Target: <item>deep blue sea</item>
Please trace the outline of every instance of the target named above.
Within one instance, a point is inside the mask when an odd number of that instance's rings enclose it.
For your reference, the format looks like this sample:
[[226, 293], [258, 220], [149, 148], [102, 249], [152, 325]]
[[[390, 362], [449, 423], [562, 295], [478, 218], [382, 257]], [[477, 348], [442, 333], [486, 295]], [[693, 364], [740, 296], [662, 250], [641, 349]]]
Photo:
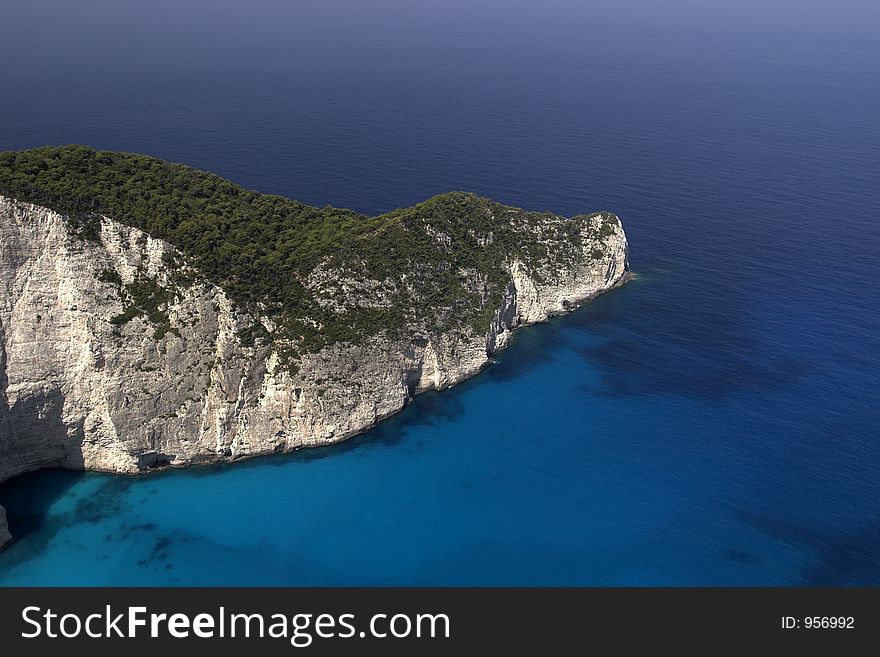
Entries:
[[0, 585], [426, 584], [431, 585], [880, 585], [880, 71], [880, 37], [862, 21], [869, 5], [854, 1], [853, 38], [837, 10], [828, 34], [793, 21], [708, 20], [655, 27], [606, 7], [596, 27], [507, 13], [499, 22], [404, 18], [335, 24], [328, 14], [312, 32], [297, 23], [286, 40], [280, 13], [259, 32], [259, 15], [234, 29], [197, 30], [189, 13], [158, 39], [130, 35], [146, 18], [105, 17], [97, 35], [79, 15], [60, 16], [39, 50], [26, 37], [37, 21], [24, 15], [0, 73], [0, 150], [69, 143], [145, 153], [206, 169], [261, 191], [378, 214], [450, 190], [468, 190], [526, 208], [568, 214], [605, 209], [619, 213], [629, 237], [635, 281], [566, 317], [525, 329], [483, 374], [447, 392], [429, 393], [379, 428], [334, 448], [134, 478], [56, 471], [27, 474], [0, 487], [17, 542], [0, 554]]

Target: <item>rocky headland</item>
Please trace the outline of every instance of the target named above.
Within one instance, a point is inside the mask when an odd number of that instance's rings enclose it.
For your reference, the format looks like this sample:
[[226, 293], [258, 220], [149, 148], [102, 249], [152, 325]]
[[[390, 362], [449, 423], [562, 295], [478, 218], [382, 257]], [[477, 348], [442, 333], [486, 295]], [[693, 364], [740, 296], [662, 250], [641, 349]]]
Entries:
[[[451, 386], [478, 373], [509, 341], [513, 329], [564, 313], [629, 279], [627, 241], [618, 217], [605, 211], [568, 218], [510, 207], [467, 193], [446, 193], [416, 206], [372, 218], [336, 208], [311, 208], [285, 198], [251, 193], [212, 175], [145, 157], [66, 147], [0, 154], [0, 481], [40, 468], [59, 467], [136, 474], [159, 468], [237, 459], [340, 442], [400, 411], [417, 393]], [[12, 540], [0, 506], [0, 545]]]

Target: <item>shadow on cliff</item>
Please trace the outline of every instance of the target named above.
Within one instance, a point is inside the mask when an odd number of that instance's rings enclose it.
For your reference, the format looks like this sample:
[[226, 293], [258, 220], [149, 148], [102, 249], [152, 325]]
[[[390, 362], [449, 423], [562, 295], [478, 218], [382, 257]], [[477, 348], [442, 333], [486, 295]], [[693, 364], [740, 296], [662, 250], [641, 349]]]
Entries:
[[[1, 400], [0, 416], [0, 459], [5, 458], [14, 468], [28, 470], [0, 484], [0, 502], [6, 509], [7, 523], [15, 541], [8, 549], [9, 553], [24, 550], [31, 554], [42, 549], [59, 526], [50, 512], [58, 501], [72, 494], [71, 489], [83, 476], [82, 427], [78, 427], [72, 437], [63, 421], [64, 398], [60, 390], [52, 389], [44, 394], [25, 397], [18, 400], [10, 407], [4, 394]], [[5, 554], [0, 564], [7, 565], [8, 559]]]
[[45, 527], [50, 510], [55, 503], [69, 493], [71, 488], [80, 480], [82, 473], [59, 469], [47, 469], [39, 471], [22, 474], [0, 485], [0, 499], [6, 508], [8, 523], [16, 540], [22, 541], [30, 537]]
[[[57, 469], [48, 469], [22, 475], [0, 485], [0, 496], [6, 508], [9, 527], [16, 540], [0, 553], [0, 571], [8, 570], [42, 552], [64, 528], [76, 525], [97, 524], [108, 517], [122, 513], [124, 509], [126, 491], [134, 483], [131, 478], [112, 475]], [[122, 527], [124, 531], [141, 529], [141, 527]]]

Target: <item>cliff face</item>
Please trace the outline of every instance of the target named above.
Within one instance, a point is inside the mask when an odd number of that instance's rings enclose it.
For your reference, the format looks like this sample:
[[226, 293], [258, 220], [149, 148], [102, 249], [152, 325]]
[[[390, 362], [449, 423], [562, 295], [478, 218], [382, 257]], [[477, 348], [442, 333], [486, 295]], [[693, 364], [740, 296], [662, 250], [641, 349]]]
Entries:
[[[627, 244], [621, 224], [612, 214], [583, 217], [581, 232], [583, 256], [564, 268], [533, 270], [517, 260], [505, 264], [510, 279], [487, 333], [461, 330], [442, 332], [415, 326], [393, 339], [381, 332], [355, 344], [337, 343], [303, 355], [296, 369], [282, 367], [269, 345], [244, 346], [239, 332], [255, 323], [218, 287], [200, 279], [180, 285], [178, 275], [187, 259], [165, 242], [105, 217], [101, 219], [99, 240], [82, 239], [71, 232], [68, 218], [51, 210], [0, 196], [0, 482], [25, 471], [54, 466], [137, 474], [155, 467], [234, 459], [338, 442], [365, 430], [398, 411], [420, 390], [447, 388], [479, 372], [494, 352], [507, 346], [511, 329], [565, 312], [628, 279]], [[146, 315], [111, 322], [127, 309], [123, 288], [138, 279], [169, 293], [158, 299], [167, 325], [161, 332]], [[345, 288], [364, 290], [365, 281], [336, 280]], [[0, 506], [0, 544], [4, 544], [5, 516]], [[554, 218], [550, 216], [534, 231], [551, 230]], [[382, 295], [375, 290], [360, 294], [379, 303]], [[481, 288], [476, 275], [472, 292]]]

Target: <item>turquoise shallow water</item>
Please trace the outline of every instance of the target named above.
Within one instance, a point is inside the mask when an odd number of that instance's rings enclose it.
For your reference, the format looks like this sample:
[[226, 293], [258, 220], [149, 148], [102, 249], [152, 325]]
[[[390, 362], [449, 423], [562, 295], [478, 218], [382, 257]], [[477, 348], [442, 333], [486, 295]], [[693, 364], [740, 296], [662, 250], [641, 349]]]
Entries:
[[[225, 467], [164, 474], [144, 479], [58, 473], [37, 476], [15, 487], [10, 508], [39, 510], [45, 517], [25, 518], [36, 530], [5, 554], [5, 583], [378, 583], [505, 583], [700, 583], [709, 572], [715, 581], [729, 583], [756, 576], [783, 583], [812, 561], [808, 546], [788, 543], [763, 533], [757, 519], [742, 516], [755, 500], [725, 473], [728, 462], [710, 436], [727, 433], [723, 419], [709, 409], [672, 397], [636, 408], [628, 398], [602, 398], [602, 373], [587, 363], [579, 350], [600, 348], [604, 338], [589, 327], [593, 314], [613, 311], [646, 283], [637, 283], [569, 319], [527, 330], [488, 373], [452, 392], [428, 395], [383, 427], [343, 447]], [[669, 422], [669, 414], [702, 427], [699, 434], [684, 438]]]
[[[863, 463], [877, 456], [856, 436], [829, 453], [829, 444], [847, 436], [830, 434], [821, 407], [807, 416], [799, 397], [817, 384], [798, 371], [738, 373], [733, 365], [727, 376], [748, 375], [747, 383], [718, 391], [637, 390], [654, 383], [633, 372], [604, 372], [601, 359], [620, 360], [621, 341], [641, 342], [633, 312], [668, 275], [657, 271], [569, 317], [522, 331], [512, 347], [479, 377], [451, 391], [429, 394], [376, 430], [337, 447], [237, 464], [133, 478], [59, 472], [26, 476], [7, 485], [3, 493], [21, 540], [1, 556], [3, 584], [475, 584], [716, 584], [863, 583], [877, 578], [876, 540], [865, 520], [874, 514], [873, 477]], [[696, 377], [700, 366], [687, 351], [669, 358]], [[795, 416], [803, 428], [791, 431]]]
[[0, 584], [419, 584], [880, 585], [880, 425], [878, 285], [880, 193], [880, 72], [876, 40], [799, 38], [776, 25], [708, 33], [677, 26], [659, 34], [619, 25], [584, 39], [561, 28], [550, 37], [525, 22], [506, 31], [380, 28], [366, 35], [330, 31], [249, 51], [241, 42], [202, 43], [211, 55], [166, 65], [76, 59], [42, 67], [38, 57], [1, 72], [0, 149], [72, 142], [143, 152], [199, 166], [265, 191], [377, 213], [451, 189], [468, 189], [520, 206], [569, 214], [608, 207], [622, 216], [639, 279], [562, 319], [525, 329], [486, 372], [453, 390], [429, 394], [377, 429], [334, 448], [132, 479], [89, 473], [47, 472], [25, 475], [0, 487], [18, 541], [0, 555]]

